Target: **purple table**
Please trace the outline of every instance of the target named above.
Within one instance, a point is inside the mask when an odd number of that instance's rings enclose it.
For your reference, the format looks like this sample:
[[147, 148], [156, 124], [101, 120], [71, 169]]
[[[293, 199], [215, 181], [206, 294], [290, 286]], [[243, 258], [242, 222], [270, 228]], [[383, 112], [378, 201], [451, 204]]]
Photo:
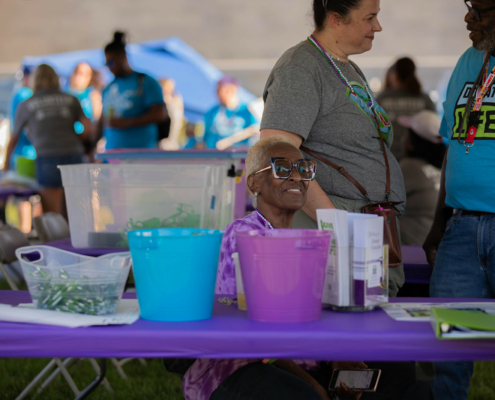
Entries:
[[30, 196], [38, 194], [38, 191], [34, 189], [23, 186], [0, 186], [0, 200], [5, 200], [9, 197], [11, 196], [22, 197], [30, 197]]
[[[427, 263], [425, 254], [423, 250], [420, 246], [402, 246], [402, 250], [406, 280], [407, 283], [411, 283], [430, 284], [431, 268]], [[74, 248], [71, 243], [70, 238], [49, 242], [44, 244], [46, 245], [58, 248], [62, 250], [70, 251], [75, 253], [90, 256], [99, 256], [111, 253], [126, 251], [126, 249], [118, 248]]]
[[[0, 357], [76, 357], [115, 358], [130, 357], [230, 358], [269, 358], [341, 360], [397, 361], [401, 360], [432, 361], [474, 360], [495, 359], [495, 340], [475, 340], [443, 341], [437, 340], [428, 322], [396, 322], [380, 310], [362, 314], [340, 313], [324, 310], [321, 320], [311, 323], [289, 324], [269, 324], [250, 321], [245, 312], [240, 311], [234, 306], [226, 306], [216, 302], [213, 319], [202, 321], [174, 323], [156, 322], [140, 320], [131, 325], [82, 328], [67, 328], [50, 326], [0, 322]], [[0, 291], [0, 303], [13, 304], [29, 301], [29, 294], [25, 292]], [[422, 299], [404, 299], [400, 301], [418, 301]], [[436, 301], [431, 298], [424, 301]]]

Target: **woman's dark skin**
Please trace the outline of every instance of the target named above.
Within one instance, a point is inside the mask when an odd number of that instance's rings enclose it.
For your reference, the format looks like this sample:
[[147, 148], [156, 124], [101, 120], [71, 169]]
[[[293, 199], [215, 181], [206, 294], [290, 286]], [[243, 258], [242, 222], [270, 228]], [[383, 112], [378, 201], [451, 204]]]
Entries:
[[[258, 209], [273, 226], [278, 229], [291, 229], [293, 218], [296, 211], [302, 208], [306, 200], [308, 186], [309, 182], [302, 180], [298, 172], [294, 169], [288, 179], [279, 179], [274, 177], [271, 168], [258, 174], [249, 176], [248, 179], [248, 186], [251, 191], [258, 194]], [[269, 152], [271, 156], [266, 156], [263, 165], [270, 166], [270, 157], [282, 157], [288, 159], [294, 163], [303, 158], [299, 150], [290, 144], [280, 143], [273, 146]]]
[[[250, 175], [247, 180], [248, 186], [252, 193], [257, 193], [257, 208], [275, 229], [290, 229], [296, 211], [302, 208], [306, 200], [309, 181], [303, 181], [295, 168], [288, 179], [275, 178], [271, 169], [255, 174]], [[292, 361], [277, 360], [274, 365], [302, 379], [314, 388], [324, 400], [329, 400], [327, 392], [313, 377]], [[279, 143], [271, 147], [262, 165], [269, 166], [271, 157], [280, 157], [288, 159], [293, 163], [303, 158], [301, 152], [291, 144]], [[368, 367], [361, 362], [334, 362], [331, 369], [363, 369]], [[363, 392], [356, 392], [344, 386], [337, 389], [337, 393], [359, 400]]]

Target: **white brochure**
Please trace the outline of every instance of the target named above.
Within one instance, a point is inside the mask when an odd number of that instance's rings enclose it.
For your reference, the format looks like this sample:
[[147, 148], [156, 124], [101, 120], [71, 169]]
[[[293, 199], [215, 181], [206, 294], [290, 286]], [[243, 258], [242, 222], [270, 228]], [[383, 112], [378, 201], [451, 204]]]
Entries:
[[356, 219], [353, 221], [354, 241], [353, 261], [354, 279], [359, 280], [366, 281], [368, 288], [380, 287], [382, 275], [383, 249], [383, 235], [384, 225], [383, 217], [379, 217], [375, 215], [374, 218], [366, 218]]
[[328, 209], [317, 209], [318, 229], [325, 230], [333, 232], [331, 247], [327, 265], [322, 304], [328, 304], [340, 306], [348, 306], [352, 303], [350, 301], [351, 291], [350, 282], [349, 243], [348, 212], [344, 210]]

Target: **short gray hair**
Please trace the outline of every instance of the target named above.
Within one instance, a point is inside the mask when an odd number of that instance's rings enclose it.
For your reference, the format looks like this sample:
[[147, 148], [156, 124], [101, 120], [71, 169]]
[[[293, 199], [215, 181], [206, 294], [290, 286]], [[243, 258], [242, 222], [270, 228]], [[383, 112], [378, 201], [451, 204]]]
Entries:
[[[262, 139], [259, 141], [249, 149], [245, 163], [246, 163], [246, 178], [258, 171], [268, 166], [264, 164], [267, 152], [273, 147], [278, 144], [288, 144], [299, 150], [290, 139], [283, 135], [274, 135]], [[256, 198], [253, 205], [256, 207]], [[246, 181], [247, 184], [247, 178]]]
[[262, 139], [255, 144], [249, 149], [246, 160], [246, 175], [247, 177], [251, 175], [262, 168], [267, 167], [263, 163], [267, 152], [274, 146], [278, 144], [283, 143], [291, 145], [297, 149], [297, 148], [291, 140], [286, 137], [282, 135], [274, 135]]

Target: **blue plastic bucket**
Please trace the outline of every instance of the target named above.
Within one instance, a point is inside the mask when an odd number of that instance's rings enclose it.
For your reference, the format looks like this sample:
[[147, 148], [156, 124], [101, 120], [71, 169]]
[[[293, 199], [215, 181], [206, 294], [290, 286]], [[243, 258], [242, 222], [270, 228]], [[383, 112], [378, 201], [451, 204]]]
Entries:
[[142, 318], [147, 320], [172, 322], [201, 320], [211, 318], [213, 309], [216, 278], [220, 248], [223, 232], [217, 230], [195, 229], [180, 229], [155, 229], [137, 230], [128, 232], [129, 243], [133, 262], [133, 268], [138, 299]]

